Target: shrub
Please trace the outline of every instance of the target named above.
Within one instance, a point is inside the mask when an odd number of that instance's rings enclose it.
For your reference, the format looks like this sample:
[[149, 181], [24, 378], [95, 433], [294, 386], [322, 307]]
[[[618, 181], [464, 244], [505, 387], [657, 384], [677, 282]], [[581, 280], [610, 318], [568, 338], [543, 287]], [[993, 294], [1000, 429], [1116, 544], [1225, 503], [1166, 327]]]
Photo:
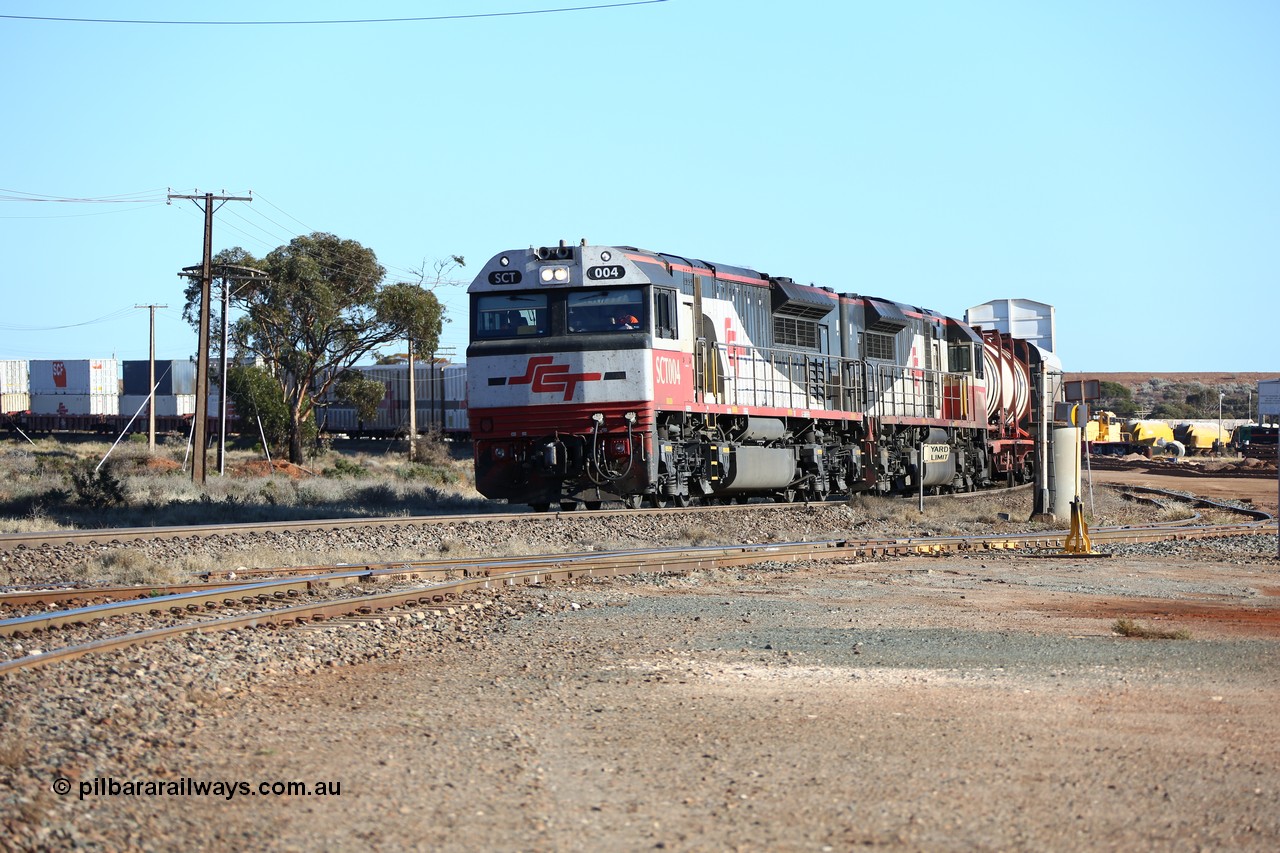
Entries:
[[363, 466], [342, 456], [334, 458], [333, 466], [323, 469], [322, 475], [332, 477], [349, 477], [358, 479], [368, 477], [369, 473]]
[[451, 451], [451, 445], [443, 440], [439, 433], [427, 435], [417, 439], [414, 450], [416, 462], [434, 468], [441, 468], [450, 466], [453, 462]]
[[71, 481], [79, 503], [97, 509], [126, 504], [127, 500], [124, 485], [108, 465], [96, 469], [87, 463], [71, 473]]
[[360, 489], [350, 497], [352, 502], [361, 507], [391, 508], [399, 504], [403, 498], [394, 486], [384, 483], [377, 483]]
[[346, 492], [346, 486], [333, 480], [322, 478], [314, 478], [298, 482], [296, 489], [298, 502], [302, 506], [314, 507], [329, 504], [338, 504], [344, 499]]

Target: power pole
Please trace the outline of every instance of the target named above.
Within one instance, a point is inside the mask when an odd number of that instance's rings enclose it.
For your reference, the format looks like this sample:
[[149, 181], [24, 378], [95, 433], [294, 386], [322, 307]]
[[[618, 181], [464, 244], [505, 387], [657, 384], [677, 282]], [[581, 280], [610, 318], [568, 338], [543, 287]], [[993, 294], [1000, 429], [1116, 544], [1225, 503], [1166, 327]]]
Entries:
[[[210, 192], [202, 195], [188, 195], [168, 194], [168, 200], [185, 199], [193, 201], [204, 212], [204, 229], [203, 260], [201, 270], [201, 298], [199, 322], [199, 337], [197, 363], [195, 421], [193, 432], [193, 458], [192, 481], [202, 486], [206, 483], [206, 458], [209, 374], [210, 305], [212, 270], [212, 228], [214, 211], [227, 201], [252, 201], [252, 197], [216, 196]], [[219, 203], [215, 208], [214, 201]]]
[[408, 462], [415, 462], [417, 457], [417, 449], [416, 445], [417, 435], [416, 400], [416, 383], [413, 342], [413, 337], [409, 336], [407, 343], [408, 369], [409, 439]]
[[[221, 334], [219, 381], [219, 394], [217, 465], [219, 476], [225, 475], [225, 453], [226, 449], [229, 333], [229, 314], [232, 282], [265, 282], [270, 279], [265, 273], [252, 268], [229, 264], [220, 264], [211, 270], [213, 277], [222, 281]], [[203, 268], [199, 266], [185, 267], [179, 275], [194, 279], [201, 276]]]
[[149, 453], [155, 454], [156, 446], [156, 427], [155, 394], [156, 383], [155, 370], [155, 312], [157, 308], [167, 308], [169, 305], [139, 305], [135, 304], [135, 308], [150, 308], [150, 335], [149, 358], [149, 389], [148, 406], [149, 410], [148, 429], [148, 441]]

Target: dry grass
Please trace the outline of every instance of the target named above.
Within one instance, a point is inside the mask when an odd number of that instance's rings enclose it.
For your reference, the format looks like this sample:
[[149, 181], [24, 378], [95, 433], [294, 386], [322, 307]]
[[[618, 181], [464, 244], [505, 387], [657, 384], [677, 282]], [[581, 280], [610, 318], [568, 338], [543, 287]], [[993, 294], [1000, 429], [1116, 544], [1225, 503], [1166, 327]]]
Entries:
[[[154, 455], [135, 443], [121, 444], [104, 467], [123, 487], [124, 505], [93, 508], [78, 502], [69, 475], [99, 462], [111, 446], [102, 441], [69, 443], [44, 438], [34, 445], [0, 445], [0, 532], [37, 532], [55, 529], [263, 522], [323, 518], [428, 514], [444, 508], [465, 511], [491, 505], [475, 491], [469, 446], [425, 440], [419, 443], [417, 461], [409, 463], [403, 442], [365, 442], [323, 452], [303, 468], [276, 473], [251, 451], [231, 448], [226, 459], [227, 476], [219, 476], [211, 453], [209, 480], [203, 489], [194, 485], [184, 467], [184, 446], [162, 446]], [[449, 538], [434, 552], [430, 549], [351, 553], [338, 550], [303, 552], [262, 547], [179, 557], [157, 565], [130, 548], [116, 549], [74, 568], [74, 574], [86, 580], [116, 584], [163, 584], [209, 571], [240, 567], [294, 566], [343, 562], [356, 563], [481, 556], [475, 548]], [[1024, 524], [1030, 515], [1030, 494], [998, 492], [961, 501], [928, 500], [922, 513], [915, 500], [855, 496], [846, 503], [852, 520], [875, 535], [898, 530], [903, 535], [953, 535]], [[1111, 489], [1099, 489], [1084, 501], [1091, 521], [1095, 513], [1109, 523], [1127, 523], [1126, 516], [1143, 510], [1119, 499]], [[691, 519], [677, 539], [694, 547], [726, 542], [734, 534]], [[504, 550], [515, 556], [544, 553], [545, 544], [516, 540], [504, 544]], [[593, 542], [596, 549], [635, 548], [635, 540]], [[236, 475], [257, 468], [261, 476]], [[0, 584], [10, 580], [0, 569]]]
[[[220, 476], [210, 454], [210, 477], [202, 489], [191, 482], [184, 446], [158, 448], [154, 455], [135, 443], [125, 442], [113, 449], [99, 476], [120, 483], [123, 500], [116, 505], [94, 506], [72, 480], [72, 473], [94, 469], [111, 448], [105, 441], [68, 442], [47, 438], [28, 444], [0, 447], [0, 532], [20, 533], [54, 529], [250, 522], [309, 518], [423, 514], [448, 506], [463, 508], [488, 503], [475, 492], [468, 446], [442, 442], [420, 441], [418, 462], [409, 463], [404, 442], [367, 443], [343, 450], [327, 450], [302, 468], [292, 467], [287, 474], [275, 471], [250, 450], [228, 449], [225, 476]], [[324, 470], [332, 476], [314, 476]]]
[[141, 552], [128, 548], [120, 548], [109, 551], [81, 565], [78, 572], [84, 581], [114, 585], [160, 586], [178, 582], [186, 576], [178, 567], [170, 563], [158, 564]]

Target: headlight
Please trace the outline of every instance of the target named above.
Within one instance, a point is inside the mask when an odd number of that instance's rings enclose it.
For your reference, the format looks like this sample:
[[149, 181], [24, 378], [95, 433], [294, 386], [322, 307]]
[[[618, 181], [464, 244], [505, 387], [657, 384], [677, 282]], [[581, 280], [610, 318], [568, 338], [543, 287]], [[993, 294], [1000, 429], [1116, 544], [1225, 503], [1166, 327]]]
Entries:
[[568, 281], [569, 277], [568, 269], [564, 267], [543, 267], [540, 272], [540, 280], [544, 283], [558, 282], [563, 283]]

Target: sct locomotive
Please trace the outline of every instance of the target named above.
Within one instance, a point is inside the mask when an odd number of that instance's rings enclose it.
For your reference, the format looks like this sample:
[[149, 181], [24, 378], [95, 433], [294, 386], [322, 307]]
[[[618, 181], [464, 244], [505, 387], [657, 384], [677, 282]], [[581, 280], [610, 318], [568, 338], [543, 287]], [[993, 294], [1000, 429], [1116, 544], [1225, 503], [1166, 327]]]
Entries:
[[468, 396], [478, 490], [485, 496], [545, 509], [619, 501], [630, 507], [771, 498], [782, 501], [815, 500], [858, 492], [970, 491], [997, 481], [1026, 482], [1033, 477], [1036, 423], [1045, 413], [1033, 387], [1044, 369], [1060, 369], [1053, 354], [993, 330], [982, 330], [932, 311], [869, 296], [842, 293], [747, 269], [629, 247], [587, 244], [502, 251], [486, 263], [469, 288]]

